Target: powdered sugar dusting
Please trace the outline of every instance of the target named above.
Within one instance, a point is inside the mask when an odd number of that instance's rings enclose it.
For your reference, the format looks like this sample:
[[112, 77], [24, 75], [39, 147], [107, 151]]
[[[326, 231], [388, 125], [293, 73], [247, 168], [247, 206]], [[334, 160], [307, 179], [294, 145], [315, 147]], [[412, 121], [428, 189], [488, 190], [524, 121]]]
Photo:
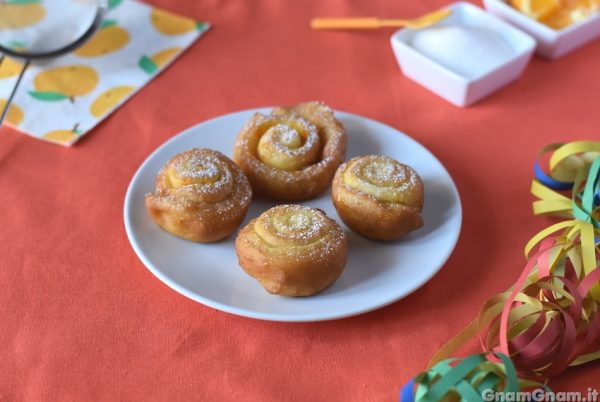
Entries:
[[160, 203], [163, 209], [187, 214], [190, 220], [203, 220], [203, 216], [209, 216], [224, 222], [234, 218], [240, 211], [244, 211], [250, 203], [252, 193], [249, 182], [238, 166], [221, 153], [207, 149], [197, 148], [177, 155], [168, 162], [158, 174], [157, 183], [157, 192], [152, 195], [156, 203]]
[[320, 157], [321, 147], [320, 140], [317, 128], [304, 119], [299, 117], [293, 119], [276, 119], [266, 124], [272, 125], [262, 134], [258, 143], [258, 154], [259, 158], [264, 164], [285, 170], [297, 170], [312, 164]]
[[341, 242], [345, 242], [345, 237], [342, 230], [336, 222], [325, 215], [321, 210], [299, 205], [281, 205], [270, 209], [264, 213], [256, 220], [254, 228], [261, 241], [269, 245], [269, 253], [284, 254], [291, 257], [300, 258], [308, 253], [311, 258], [319, 258], [329, 255]]
[[306, 240], [313, 239], [323, 229], [325, 222], [323, 215], [311, 208], [297, 205], [286, 205], [288, 206], [276, 207], [273, 212], [272, 225], [281, 234], [290, 239], [301, 239]]
[[[300, 193], [306, 193], [306, 189], [316, 186], [323, 176], [332, 176], [342, 160], [346, 149], [346, 135], [344, 129], [336, 119], [331, 108], [322, 102], [309, 102], [289, 108], [275, 108], [270, 115], [255, 114], [245, 125], [237, 139], [234, 154], [235, 159], [245, 171], [250, 171], [254, 175], [262, 177], [264, 182], [271, 182], [279, 186], [283, 183], [294, 185], [305, 189]], [[265, 132], [264, 128], [284, 121], [297, 120], [303, 124], [314, 125], [319, 143], [315, 159], [293, 170], [286, 170], [266, 164], [259, 154], [258, 144]], [[295, 150], [284, 150], [280, 155], [293, 154]], [[312, 140], [307, 137], [304, 146], [312, 146]]]
[[218, 162], [213, 156], [209, 156], [199, 153], [188, 153], [173, 166], [178, 175], [182, 178], [205, 180], [217, 180], [221, 174], [220, 170], [218, 166]]
[[279, 124], [275, 126], [270, 130], [278, 130], [278, 135], [280, 139], [281, 144], [285, 145], [287, 149], [292, 148], [296, 148], [299, 146], [295, 145], [298, 141], [302, 141], [300, 134], [289, 126], [284, 124]]
[[352, 169], [353, 173], [360, 178], [380, 187], [398, 187], [405, 188], [414, 185], [417, 179], [416, 172], [407, 166], [402, 164], [391, 158], [383, 156], [366, 156], [355, 162]]
[[422, 204], [422, 184], [418, 175], [410, 166], [404, 165], [391, 158], [377, 155], [353, 158], [345, 166], [342, 174], [344, 185], [354, 191], [379, 201], [408, 205]]

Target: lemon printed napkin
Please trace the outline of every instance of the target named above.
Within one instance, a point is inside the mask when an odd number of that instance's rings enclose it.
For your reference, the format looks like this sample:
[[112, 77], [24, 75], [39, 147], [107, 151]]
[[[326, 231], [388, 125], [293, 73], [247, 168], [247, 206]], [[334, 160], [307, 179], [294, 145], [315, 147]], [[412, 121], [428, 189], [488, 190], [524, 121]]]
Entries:
[[[100, 28], [89, 41], [72, 53], [52, 60], [32, 63], [27, 70], [7, 116], [6, 122], [31, 136], [68, 146], [73, 144], [145, 85], [207, 30], [209, 25], [131, 0], [109, 0], [110, 8]], [[11, 7], [24, 17], [20, 22], [25, 26], [40, 24], [54, 12], [64, 12], [64, 7], [57, 7], [56, 0], [3, 0], [0, 6], [0, 12], [11, 12]], [[0, 68], [0, 107], [4, 106], [21, 68], [21, 62], [5, 58]], [[60, 0], [65, 3], [71, 2], [76, 3], [84, 0]], [[27, 7], [25, 13], [15, 7]]]

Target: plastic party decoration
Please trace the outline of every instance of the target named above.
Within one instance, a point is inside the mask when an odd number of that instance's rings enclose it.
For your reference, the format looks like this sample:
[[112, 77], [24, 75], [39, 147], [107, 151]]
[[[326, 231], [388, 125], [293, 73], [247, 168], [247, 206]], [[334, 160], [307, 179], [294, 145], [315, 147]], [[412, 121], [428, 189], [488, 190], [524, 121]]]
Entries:
[[[600, 359], [600, 142], [579, 141], [565, 144], [550, 144], [540, 154], [551, 152], [548, 174], [537, 160], [534, 165], [535, 178], [530, 190], [537, 199], [533, 204], [534, 215], [542, 214], [568, 218], [539, 232], [526, 245], [527, 264], [515, 284], [507, 291], [494, 295], [483, 304], [476, 319], [442, 347], [431, 360], [430, 369], [411, 380], [401, 391], [401, 402], [452, 401], [456, 400], [481, 401], [485, 377], [487, 389], [507, 392], [535, 386], [572, 366]], [[470, 356], [461, 360], [448, 357], [477, 335], [485, 354]], [[562, 193], [571, 190], [570, 197]]]

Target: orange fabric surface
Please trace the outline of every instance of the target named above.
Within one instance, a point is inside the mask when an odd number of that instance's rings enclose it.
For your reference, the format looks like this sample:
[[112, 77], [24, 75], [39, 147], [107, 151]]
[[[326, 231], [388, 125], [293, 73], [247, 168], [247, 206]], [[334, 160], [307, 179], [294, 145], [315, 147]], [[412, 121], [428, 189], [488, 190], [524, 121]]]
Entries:
[[[445, 1], [337, 0], [320, 1], [150, 0], [155, 5], [214, 23], [213, 29], [153, 82], [71, 149], [48, 144], [5, 128], [0, 131], [0, 321], [0, 401], [164, 400], [245, 401], [397, 401], [399, 387], [424, 368], [435, 351], [474, 317], [482, 300], [512, 284], [524, 266], [523, 247], [528, 239], [552, 220], [532, 216], [529, 188], [535, 154], [545, 143], [583, 139], [600, 139], [599, 93], [600, 40], [552, 63], [535, 58], [521, 79], [472, 108], [458, 109], [402, 76], [389, 46], [390, 30], [366, 32], [313, 32], [306, 27], [312, 16], [355, 15], [390, 17], [416, 16], [443, 5]], [[258, 321], [226, 314], [196, 303], [172, 291], [143, 267], [126, 240], [121, 213], [127, 185], [138, 166], [157, 146], [180, 131], [206, 119], [237, 110], [321, 99], [335, 108], [371, 117], [404, 131], [428, 147], [448, 167], [461, 193], [464, 211], [463, 229], [457, 248], [445, 267], [421, 289], [393, 305], [361, 316], [329, 322], [297, 324]], [[584, 391], [591, 386], [600, 387], [600, 363], [592, 363], [568, 371], [549, 383], [556, 390]], [[475, 344], [464, 353], [477, 351]]]

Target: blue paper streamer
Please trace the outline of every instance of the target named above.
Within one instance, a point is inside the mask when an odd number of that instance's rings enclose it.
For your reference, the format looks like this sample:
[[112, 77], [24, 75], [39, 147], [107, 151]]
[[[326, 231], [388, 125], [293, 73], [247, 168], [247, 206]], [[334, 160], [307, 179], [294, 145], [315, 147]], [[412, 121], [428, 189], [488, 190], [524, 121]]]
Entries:
[[536, 179], [545, 186], [550, 188], [554, 190], [561, 191], [569, 190], [573, 187], [574, 183], [563, 182], [554, 179], [545, 173], [541, 167], [538, 161], [535, 161], [534, 166], [534, 174]]
[[414, 402], [414, 390], [415, 380], [413, 377], [408, 383], [403, 386], [400, 393], [400, 397], [399, 401], [402, 402]]

